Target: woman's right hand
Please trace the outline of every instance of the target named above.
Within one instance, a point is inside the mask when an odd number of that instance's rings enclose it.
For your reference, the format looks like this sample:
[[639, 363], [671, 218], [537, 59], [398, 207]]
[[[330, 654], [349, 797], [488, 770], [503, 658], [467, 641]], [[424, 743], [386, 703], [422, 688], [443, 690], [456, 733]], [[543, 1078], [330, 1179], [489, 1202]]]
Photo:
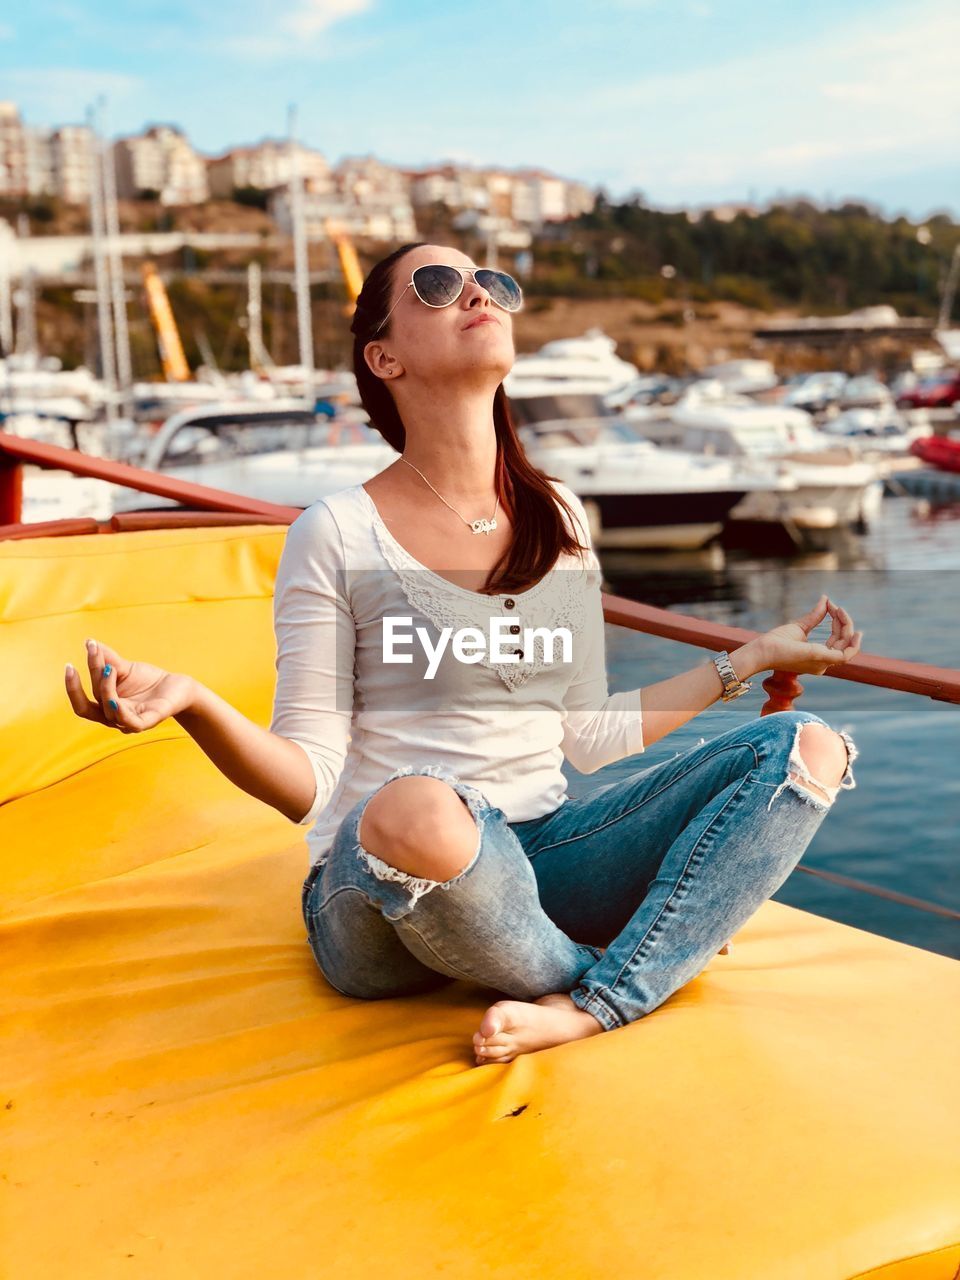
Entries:
[[191, 703], [195, 682], [191, 676], [167, 672], [163, 669], [143, 662], [127, 660], [109, 646], [96, 642], [87, 642], [87, 660], [94, 700], [88, 698], [77, 670], [69, 665], [65, 672], [66, 690], [75, 715], [129, 733], [144, 731], [185, 710]]
[[[860, 650], [863, 632], [854, 628], [853, 619], [846, 609], [833, 603], [824, 593], [812, 608], [802, 615], [757, 637], [757, 652], [763, 655], [761, 669], [788, 671], [798, 674], [821, 675], [832, 665], [847, 663], [856, 658]], [[810, 634], [828, 614], [831, 619], [831, 635], [822, 643], [809, 639]]]

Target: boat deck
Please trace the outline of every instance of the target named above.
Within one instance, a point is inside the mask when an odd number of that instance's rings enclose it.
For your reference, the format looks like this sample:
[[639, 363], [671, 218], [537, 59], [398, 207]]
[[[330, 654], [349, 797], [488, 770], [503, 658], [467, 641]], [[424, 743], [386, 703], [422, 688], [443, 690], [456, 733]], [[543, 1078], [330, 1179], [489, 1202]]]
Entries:
[[861, 1276], [954, 1280], [960, 1263], [960, 1130], [956, 1086], [960, 1047], [960, 962], [768, 901], [699, 976], [637, 1024], [496, 1066], [474, 1066], [471, 1037], [495, 993], [464, 981], [416, 998], [364, 1002], [340, 996], [320, 976], [305, 938], [298, 891], [308, 866], [302, 830], [229, 783], [174, 720], [140, 735], [121, 735], [75, 717], [64, 692], [63, 662], [79, 663], [88, 634], [134, 655], [194, 674], [257, 723], [268, 724], [275, 680], [271, 591], [286, 527], [254, 524], [0, 542], [0, 595], [9, 678], [0, 747], [6, 1143], [4, 1268], [10, 1277], [363, 1276], [578, 1280], [608, 1274], [656, 1280], [849, 1280]]

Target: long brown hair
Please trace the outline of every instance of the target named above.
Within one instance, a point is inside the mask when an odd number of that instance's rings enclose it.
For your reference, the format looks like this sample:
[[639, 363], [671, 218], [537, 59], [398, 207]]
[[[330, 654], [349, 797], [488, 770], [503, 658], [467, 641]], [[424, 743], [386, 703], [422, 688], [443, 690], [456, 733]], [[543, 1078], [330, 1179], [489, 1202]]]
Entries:
[[[513, 524], [513, 542], [491, 569], [483, 590], [490, 594], [524, 590], [540, 581], [556, 562], [561, 552], [572, 554], [587, 550], [572, 534], [577, 525], [569, 505], [549, 482], [557, 478], [533, 468], [516, 434], [506, 394], [501, 382], [494, 393], [493, 414], [497, 445], [494, 481], [497, 493]], [[375, 264], [364, 280], [350, 328], [354, 336], [353, 365], [361, 401], [372, 425], [399, 454], [405, 447], [406, 432], [395, 401], [385, 381], [371, 371], [364, 358], [364, 348], [389, 310], [396, 263], [408, 252], [430, 242], [412, 242], [403, 245]], [[388, 335], [393, 317], [376, 337]], [[561, 514], [561, 506], [571, 520], [568, 528]]]

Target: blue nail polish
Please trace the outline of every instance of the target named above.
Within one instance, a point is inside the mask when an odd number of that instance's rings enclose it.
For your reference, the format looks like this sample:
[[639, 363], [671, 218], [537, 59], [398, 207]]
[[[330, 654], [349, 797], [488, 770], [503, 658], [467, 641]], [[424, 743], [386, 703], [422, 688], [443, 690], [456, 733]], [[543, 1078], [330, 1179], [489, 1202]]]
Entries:
[[108, 676], [111, 674], [112, 668], [109, 664], [104, 667], [103, 672], [103, 676]]
[[114, 711], [118, 711], [118, 705], [116, 701], [112, 699], [109, 700], [109, 705]]

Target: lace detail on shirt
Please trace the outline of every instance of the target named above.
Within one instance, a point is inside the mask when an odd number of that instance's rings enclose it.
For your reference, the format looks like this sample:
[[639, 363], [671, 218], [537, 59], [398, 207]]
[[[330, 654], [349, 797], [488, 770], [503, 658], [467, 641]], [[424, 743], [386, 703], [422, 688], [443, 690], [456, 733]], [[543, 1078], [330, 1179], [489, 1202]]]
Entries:
[[[374, 530], [383, 556], [397, 576], [408, 603], [439, 629], [477, 627], [485, 637], [489, 635], [491, 617], [515, 617], [521, 628], [519, 635], [505, 637], [500, 648], [509, 652], [511, 640], [522, 649], [524, 629], [567, 627], [573, 638], [573, 667], [576, 662], [578, 640], [584, 629], [584, 601], [594, 570], [581, 565], [574, 556], [561, 556], [557, 563], [567, 559], [573, 567], [554, 567], [539, 584], [517, 598], [517, 610], [502, 610], [500, 597], [462, 591], [421, 566], [396, 542], [384, 535], [380, 520], [373, 518]], [[563, 659], [562, 636], [553, 640], [553, 663], [545, 663], [546, 638], [538, 634], [532, 638], [532, 662], [525, 650], [523, 658], [511, 663], [493, 663], [485, 650], [478, 664], [496, 672], [508, 689], [517, 689], [546, 665], [554, 665]]]

